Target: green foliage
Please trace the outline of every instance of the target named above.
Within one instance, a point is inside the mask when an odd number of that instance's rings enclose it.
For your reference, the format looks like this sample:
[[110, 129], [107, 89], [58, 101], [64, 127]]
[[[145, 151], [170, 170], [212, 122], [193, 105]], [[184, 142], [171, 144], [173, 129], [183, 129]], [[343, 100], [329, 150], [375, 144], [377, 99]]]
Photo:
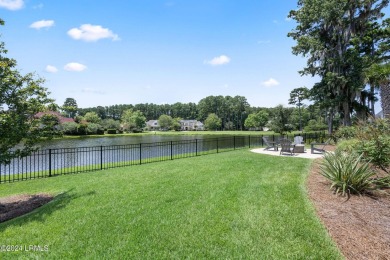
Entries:
[[357, 131], [355, 126], [342, 126], [344, 127], [340, 127], [334, 135], [337, 139], [351, 139], [356, 137], [356, 135]]
[[62, 134], [63, 133], [59, 130], [60, 126], [59, 118], [55, 115], [51, 114], [44, 114], [40, 119], [40, 127], [41, 131], [44, 131], [43, 136], [51, 138], [54, 137], [60, 137]]
[[328, 126], [320, 121], [319, 121], [312, 119], [313, 120], [309, 120], [308, 125], [303, 129], [307, 132], [320, 131], [326, 130]]
[[116, 134], [117, 133], [117, 129], [108, 129], [107, 132], [107, 134]]
[[[16, 68], [17, 62], [13, 59], [4, 56], [7, 52], [2, 41], [0, 44], [0, 115], [0, 164], [7, 164], [14, 158], [23, 157], [28, 155], [35, 150], [35, 145], [43, 137], [52, 137], [53, 124], [41, 125], [40, 119], [34, 116], [39, 112], [44, 112], [46, 105], [50, 104], [54, 101], [48, 97], [49, 93], [43, 86], [44, 80], [40, 78], [36, 78], [34, 74], [30, 73], [22, 76]], [[5, 24], [0, 18], [0, 25]], [[19, 146], [15, 149], [18, 144]]]
[[357, 148], [360, 142], [359, 140], [355, 139], [346, 139], [348, 140], [343, 140], [339, 142], [338, 142], [337, 146], [337, 150], [341, 152], [344, 152], [350, 154], [356, 154], [357, 152]]
[[63, 134], [70, 135], [77, 135], [78, 133], [78, 124], [74, 122], [68, 122], [61, 124], [61, 129], [63, 133]]
[[105, 119], [101, 122], [101, 126], [102, 125], [104, 129], [119, 129], [120, 127], [120, 122], [116, 120], [112, 119]]
[[74, 118], [77, 114], [78, 110], [78, 106], [76, 100], [73, 98], [66, 98], [62, 107], [62, 109], [65, 113], [67, 117], [72, 118]]
[[286, 108], [281, 105], [279, 105], [272, 109], [272, 114], [270, 123], [268, 125], [269, 128], [276, 133], [283, 134], [288, 131], [289, 132], [291, 132], [293, 128], [289, 121], [289, 118], [292, 112], [292, 109]]
[[136, 129], [140, 131], [145, 127], [146, 123], [146, 119], [142, 113], [143, 112], [138, 111], [134, 111], [131, 109], [127, 110], [125, 110], [122, 115], [121, 120], [124, 125], [124, 129], [129, 130], [127, 131], [132, 131]]
[[388, 35], [389, 27], [385, 22], [383, 10], [390, 1], [384, 0], [364, 1], [334, 0], [300, 0], [296, 9], [290, 11], [289, 17], [295, 20], [297, 24], [296, 28], [287, 35], [298, 42], [293, 48], [293, 54], [307, 57], [307, 64], [300, 74], [305, 75], [320, 76], [320, 82], [315, 84], [311, 91], [311, 96], [313, 100], [327, 110], [329, 118], [328, 124], [332, 124], [335, 113], [341, 114], [344, 126], [351, 125], [351, 116], [358, 101], [360, 108], [366, 108], [367, 101], [363, 99], [356, 100], [357, 95], [364, 93], [366, 70], [374, 63], [379, 63], [384, 60], [388, 59], [388, 53], [380, 50], [382, 43], [388, 46]]
[[99, 124], [100, 124], [101, 120], [101, 119], [96, 112], [87, 112], [83, 117], [84, 120], [90, 123]]
[[258, 128], [262, 129], [267, 123], [269, 119], [269, 115], [265, 110], [261, 110], [256, 113], [253, 113], [249, 115], [245, 121], [245, 124], [244, 124], [246, 128]]
[[86, 123], [79, 123], [77, 127], [77, 134], [80, 135], [87, 135], [88, 133], [88, 124]]
[[159, 125], [162, 130], [169, 130], [171, 129], [173, 124], [173, 120], [171, 116], [167, 115], [164, 114], [159, 117], [158, 122]]
[[243, 129], [245, 119], [250, 106], [249, 105], [246, 98], [242, 96], [236, 96], [232, 97], [219, 95], [220, 96], [209, 96], [200, 100], [198, 104], [198, 120], [205, 121], [210, 114], [214, 114], [218, 116], [221, 120], [221, 126], [217, 128], [231, 129], [231, 121], [236, 129]]
[[93, 123], [88, 123], [87, 126], [86, 133], [89, 134], [104, 134], [104, 131], [101, 125]]
[[[179, 118], [174, 118], [172, 121], [172, 129], [176, 131], [178, 131], [182, 128], [181, 127], [180, 121], [183, 119]], [[197, 125], [193, 126], [196, 128], [197, 128]]]
[[357, 156], [343, 152], [337, 151], [334, 153], [329, 153], [325, 154], [324, 159], [320, 166], [321, 174], [326, 178], [331, 181], [331, 189], [334, 189], [336, 194], [342, 193], [342, 196], [353, 194], [361, 194], [366, 191], [373, 188], [373, 181], [371, 177], [376, 173], [371, 171], [367, 162], [363, 163], [361, 159], [363, 156]]
[[204, 123], [206, 129], [211, 130], [216, 130], [220, 128], [221, 126], [221, 120], [216, 114], [212, 113], [210, 114], [209, 114]]
[[363, 154], [365, 161], [369, 161], [376, 166], [388, 172], [388, 168], [390, 165], [390, 121], [382, 119], [377, 119], [371, 122], [361, 123], [357, 126], [356, 134], [356, 138], [360, 141], [356, 151]]

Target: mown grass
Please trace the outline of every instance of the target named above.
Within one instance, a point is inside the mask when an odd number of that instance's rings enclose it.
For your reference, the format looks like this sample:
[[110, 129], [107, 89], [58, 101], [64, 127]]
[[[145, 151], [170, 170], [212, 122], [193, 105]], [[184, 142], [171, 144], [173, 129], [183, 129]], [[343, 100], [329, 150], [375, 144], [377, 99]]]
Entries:
[[245, 259], [309, 259], [334, 259], [342, 258], [315, 215], [314, 210], [307, 198], [304, 183], [311, 161], [297, 158], [284, 158], [255, 154], [245, 150], [136, 166], [6, 184], [0, 186], [0, 197], [13, 194], [46, 192], [58, 195], [54, 201], [25, 216], [0, 224], [0, 240], [3, 245], [48, 245], [48, 252], [21, 251], [17, 252], [0, 252], [0, 259], [30, 258], [71, 259], [87, 258], [94, 259], [159, 259], [163, 258], [222, 259], [240, 258]]

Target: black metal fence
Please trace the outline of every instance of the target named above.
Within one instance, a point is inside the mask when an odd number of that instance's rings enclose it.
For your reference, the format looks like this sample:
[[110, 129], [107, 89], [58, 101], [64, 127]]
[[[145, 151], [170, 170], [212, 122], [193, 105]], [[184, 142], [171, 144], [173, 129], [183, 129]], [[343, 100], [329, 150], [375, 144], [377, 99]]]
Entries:
[[[264, 146], [262, 135], [260, 136], [236, 136], [216, 138], [210, 138], [174, 141], [150, 143], [130, 144], [126, 145], [104, 146], [39, 150], [26, 157], [12, 160], [10, 164], [6, 165], [0, 165], [0, 183], [56, 176], [66, 174], [83, 172], [101, 170], [111, 168], [145, 164], [155, 162], [164, 161], [230, 151], [238, 149]], [[304, 140], [309, 143], [315, 140], [322, 141], [326, 138], [324, 133], [316, 133], [312, 134], [303, 134]], [[277, 135], [271, 135], [272, 139], [275, 140], [282, 137]], [[283, 137], [293, 139], [293, 136], [285, 136]]]

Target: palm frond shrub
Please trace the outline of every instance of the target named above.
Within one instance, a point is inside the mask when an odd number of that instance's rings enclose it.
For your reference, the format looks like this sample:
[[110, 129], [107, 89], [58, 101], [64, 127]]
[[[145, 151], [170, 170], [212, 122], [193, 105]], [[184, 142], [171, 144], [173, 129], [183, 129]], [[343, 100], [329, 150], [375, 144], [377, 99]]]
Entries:
[[337, 194], [341, 193], [342, 196], [353, 194], [361, 194], [370, 189], [374, 188], [372, 176], [375, 174], [369, 167], [369, 163], [362, 160], [362, 155], [358, 156], [335, 150], [337, 151], [334, 153], [326, 153], [320, 167], [320, 173], [326, 178], [331, 181], [331, 189], [334, 189], [335, 193]]

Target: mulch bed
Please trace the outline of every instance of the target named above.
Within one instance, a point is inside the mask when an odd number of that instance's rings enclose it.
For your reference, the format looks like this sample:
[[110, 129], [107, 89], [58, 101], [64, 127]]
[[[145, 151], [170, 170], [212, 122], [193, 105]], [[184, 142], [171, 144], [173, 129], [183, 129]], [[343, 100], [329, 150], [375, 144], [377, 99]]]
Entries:
[[0, 223], [28, 213], [41, 206], [47, 203], [53, 199], [53, 195], [43, 194], [28, 195], [24, 194], [20, 195], [16, 195], [3, 198], [0, 198]]
[[353, 195], [349, 198], [335, 195], [330, 189], [330, 182], [319, 174], [319, 163], [321, 159], [317, 159], [313, 164], [310, 174], [307, 181], [308, 194], [316, 209], [317, 214], [323, 223], [340, 250], [347, 259], [390, 259], [390, 191], [386, 190], [361, 196]]

